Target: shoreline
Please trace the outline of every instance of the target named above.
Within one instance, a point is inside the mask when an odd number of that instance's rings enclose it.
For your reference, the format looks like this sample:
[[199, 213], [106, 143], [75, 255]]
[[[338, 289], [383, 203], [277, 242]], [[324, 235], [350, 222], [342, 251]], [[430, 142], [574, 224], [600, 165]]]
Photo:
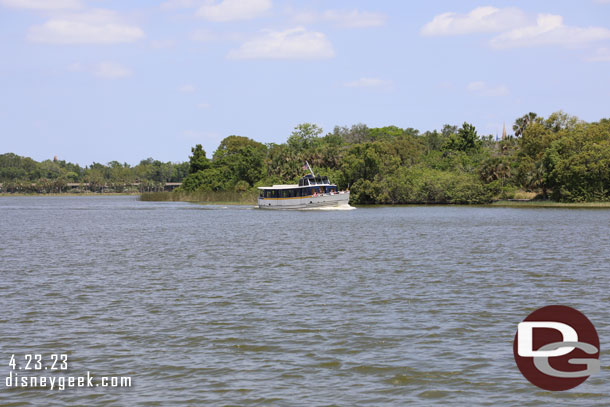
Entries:
[[520, 201], [500, 200], [484, 206], [497, 207], [526, 208], [610, 208], [610, 202], [580, 202], [568, 203], [552, 201], [535, 200], [525, 201]]
[[[595, 208], [610, 209], [610, 202], [586, 202], [568, 203], [552, 201], [532, 200], [500, 200], [488, 204], [458, 205], [453, 204], [433, 203], [391, 204], [358, 204], [357, 207], [369, 207], [416, 206], [461, 206], [511, 208], [563, 208], [586, 209]], [[140, 201], [155, 202], [185, 202], [206, 205], [256, 205], [256, 201], [238, 200], [209, 200], [187, 199], [161, 199], [157, 200], [153, 199], [141, 199], [142, 193], [113, 193], [109, 192], [101, 193], [50, 193], [46, 194], [30, 193], [0, 193], [0, 198], [5, 197], [69, 197], [122, 196], [138, 196]]]

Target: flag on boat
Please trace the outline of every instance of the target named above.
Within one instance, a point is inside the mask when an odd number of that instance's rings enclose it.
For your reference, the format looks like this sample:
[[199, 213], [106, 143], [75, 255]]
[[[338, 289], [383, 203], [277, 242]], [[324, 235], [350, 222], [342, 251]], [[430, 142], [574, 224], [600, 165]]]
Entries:
[[304, 165], [303, 165], [302, 169], [304, 170], [308, 170], [309, 169], [307, 164], [306, 164]]

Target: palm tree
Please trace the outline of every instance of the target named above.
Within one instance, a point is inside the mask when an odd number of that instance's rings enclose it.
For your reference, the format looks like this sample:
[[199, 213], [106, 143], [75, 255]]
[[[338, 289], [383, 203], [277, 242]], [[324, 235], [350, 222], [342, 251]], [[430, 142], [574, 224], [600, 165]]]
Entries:
[[532, 122], [536, 119], [537, 115], [536, 113], [530, 112], [529, 113], [517, 119], [516, 120], [514, 125], [513, 126], [513, 130], [516, 138], [522, 135], [526, 127]]

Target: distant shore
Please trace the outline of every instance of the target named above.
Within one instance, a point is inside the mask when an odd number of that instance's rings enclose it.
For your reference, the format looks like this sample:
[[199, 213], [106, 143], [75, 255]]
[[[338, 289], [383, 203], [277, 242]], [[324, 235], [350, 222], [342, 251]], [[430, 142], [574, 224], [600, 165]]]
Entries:
[[0, 193], [0, 197], [43, 197], [47, 196], [60, 197], [96, 196], [136, 196], [140, 195], [140, 192], [105, 192], [101, 193], [93, 192], [71, 193], [72, 192], [52, 193], [19, 193], [21, 192], [13, 193]]

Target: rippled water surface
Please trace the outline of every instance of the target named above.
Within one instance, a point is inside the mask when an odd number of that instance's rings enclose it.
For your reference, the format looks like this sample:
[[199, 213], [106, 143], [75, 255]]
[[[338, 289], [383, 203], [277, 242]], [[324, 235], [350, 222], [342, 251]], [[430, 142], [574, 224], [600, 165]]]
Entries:
[[[608, 405], [610, 396], [610, 210], [480, 208], [476, 207], [378, 207], [344, 211], [266, 211], [245, 207], [202, 206], [193, 204], [141, 202], [132, 197], [0, 197], [0, 380], [10, 374], [10, 355], [68, 353], [69, 375], [132, 376], [132, 388], [93, 388], [58, 390], [0, 387], [0, 406], [56, 406], [69, 405], [114, 406], [276, 405], [281, 406], [385, 406], [442, 404], [457, 405]], [[602, 372], [575, 389], [559, 393], [542, 392], [525, 380], [515, 365], [511, 347], [517, 324], [536, 308], [551, 304], [570, 305], [585, 313], [597, 328], [602, 348]]]

